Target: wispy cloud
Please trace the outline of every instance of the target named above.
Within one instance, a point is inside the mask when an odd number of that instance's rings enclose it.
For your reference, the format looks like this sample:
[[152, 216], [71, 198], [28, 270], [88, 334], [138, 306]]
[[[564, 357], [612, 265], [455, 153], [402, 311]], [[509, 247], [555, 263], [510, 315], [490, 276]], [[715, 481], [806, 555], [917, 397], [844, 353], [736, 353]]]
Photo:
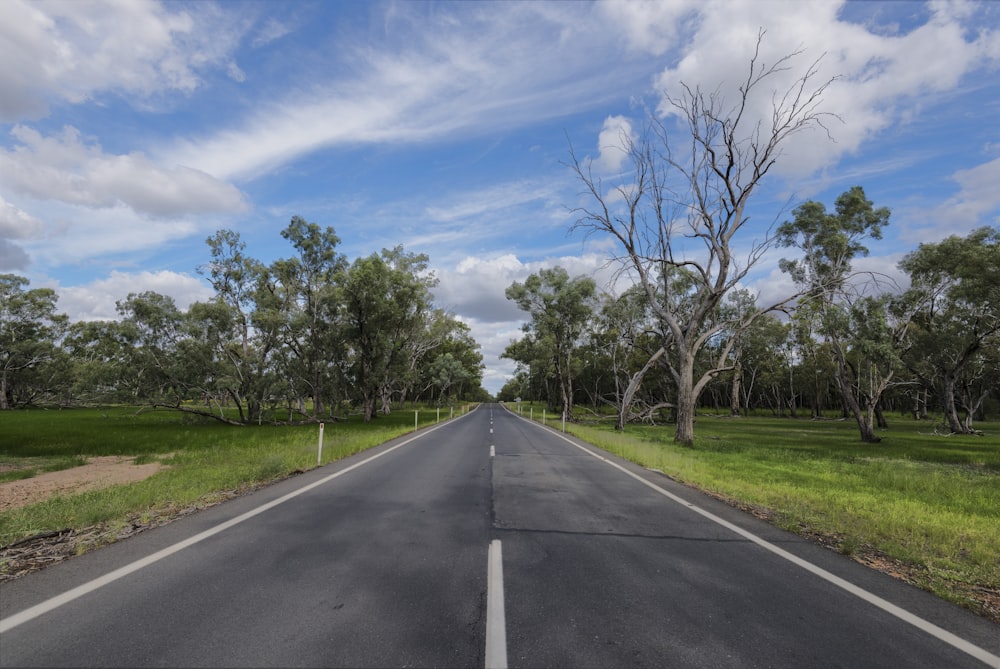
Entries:
[[[192, 166], [224, 179], [250, 179], [315, 150], [340, 145], [415, 143], [501, 131], [574, 113], [619, 97], [622, 85], [630, 81], [641, 88], [648, 82], [646, 68], [638, 54], [625, 58], [614, 34], [600, 24], [592, 6], [576, 5], [571, 12], [550, 4], [526, 4], [502, 6], [450, 5], [454, 12], [437, 14], [421, 5], [394, 13], [382, 42], [374, 44], [343, 44], [342, 68], [330, 68], [339, 74], [318, 73], [314, 86], [286, 96], [287, 101], [260, 106], [229, 128], [211, 135], [185, 138], [162, 148], [163, 162]], [[600, 64], [613, 54], [617, 66], [613, 71]], [[563, 35], [563, 39], [552, 41], [551, 34]]]
[[240, 38], [239, 25], [207, 3], [188, 5], [177, 11], [177, 5], [148, 2], [104, 3], [82, 2], [35, 3], [24, 0], [6, 0], [0, 4], [0, 42], [11, 46], [4, 49], [4, 65], [0, 70], [0, 121], [12, 122], [45, 116], [53, 102], [79, 103], [110, 91], [122, 94], [133, 103], [142, 106], [166, 91], [189, 93], [201, 84], [203, 72], [214, 67], [227, 68]]

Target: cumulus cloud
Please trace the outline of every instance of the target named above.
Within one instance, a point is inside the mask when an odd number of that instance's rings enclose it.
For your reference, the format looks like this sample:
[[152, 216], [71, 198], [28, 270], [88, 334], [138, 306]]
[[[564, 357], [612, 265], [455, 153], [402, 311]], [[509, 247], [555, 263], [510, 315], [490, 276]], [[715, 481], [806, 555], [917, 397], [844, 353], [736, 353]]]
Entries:
[[30, 239], [40, 235], [43, 229], [42, 222], [0, 197], [0, 238], [13, 239]]
[[21, 271], [27, 269], [30, 264], [30, 257], [23, 248], [7, 239], [0, 238], [0, 272]]
[[52, 101], [82, 102], [105, 90], [128, 94], [131, 101], [140, 103], [166, 91], [191, 92], [200, 85], [200, 72], [209, 67], [230, 67], [231, 53], [240, 39], [240, 26], [206, 4], [186, 5], [182, 10], [172, 11], [177, 5], [148, 2], [103, 3], [99, 2], [29, 2], [25, 0], [6, 0], [0, 4], [0, 49], [4, 54], [4, 67], [0, 68], [0, 120], [9, 122], [45, 116]]
[[[184, 253], [182, 244], [196, 234], [207, 233], [214, 228], [223, 227], [217, 217], [191, 217], [183, 219], [170, 219], [141, 216], [123, 205], [98, 210], [60, 203], [44, 203], [38, 207], [38, 214], [45, 224], [43, 234], [20, 244], [31, 255], [35, 271], [52, 272], [47, 268], [92, 267], [140, 267], [153, 255], [168, 251], [173, 247]], [[193, 266], [197, 261], [184, 261], [184, 269]], [[161, 262], [156, 267], [165, 268]]]
[[1000, 178], [1000, 157], [966, 169], [958, 170], [945, 180], [957, 186], [949, 195], [926, 203], [922, 197], [894, 211], [893, 219], [899, 223], [900, 235], [912, 244], [937, 242], [950, 235], [964, 236], [974, 229], [983, 226], [1000, 226], [1000, 193], [997, 188]]
[[80, 285], [55, 287], [59, 300], [59, 309], [74, 321], [85, 320], [117, 320], [116, 302], [125, 299], [129, 294], [152, 291], [172, 297], [179, 309], [186, 310], [194, 301], [204, 301], [211, 298], [212, 292], [206, 282], [199, 278], [187, 274], [170, 271], [145, 271], [132, 273], [113, 270], [107, 277]]
[[636, 135], [633, 129], [631, 120], [620, 115], [606, 117], [598, 139], [598, 157], [593, 161], [593, 165], [602, 172], [609, 173], [619, 172], [628, 156], [630, 143], [635, 140]]
[[673, 0], [669, 2], [608, 2], [600, 4], [600, 10], [607, 19], [622, 32], [631, 48], [660, 56], [677, 45], [683, 30], [696, 18], [696, 10], [705, 4], [699, 0]]
[[[939, 215], [948, 217], [954, 227], [955, 223], [973, 228], [981, 222], [996, 225], [1000, 220], [1000, 165], [1000, 157], [972, 168], [958, 171], [953, 175], [953, 179], [960, 187], [959, 192], [942, 206]], [[981, 220], [991, 215], [993, 221]]]
[[12, 240], [24, 240], [36, 238], [42, 235], [43, 227], [41, 221], [0, 197], [0, 271], [26, 270], [30, 263], [30, 257], [20, 244]]
[[505, 291], [515, 281], [523, 282], [529, 275], [545, 268], [561, 266], [573, 277], [582, 275], [594, 278], [599, 289], [614, 289], [615, 277], [613, 268], [608, 265], [606, 256], [599, 254], [551, 257], [536, 261], [524, 262], [512, 253], [489, 257], [467, 256], [450, 269], [437, 269], [436, 274], [441, 281], [434, 291], [436, 304], [453, 313], [470, 327], [471, 334], [479, 344], [487, 368], [484, 378], [484, 387], [496, 393], [514, 372], [515, 364], [508, 360], [501, 360], [500, 356], [509, 343], [524, 336], [521, 328], [528, 315], [506, 298]]
[[155, 164], [140, 151], [122, 155], [105, 154], [98, 144], [85, 142], [77, 129], [67, 126], [56, 136], [44, 136], [32, 128], [18, 124], [10, 134], [21, 143], [9, 150], [0, 150], [0, 175], [6, 186], [40, 200], [54, 200], [91, 208], [108, 208], [122, 204], [140, 213], [158, 217], [180, 216], [193, 213], [239, 212], [246, 208], [242, 193], [235, 187], [197, 170], [181, 166], [165, 169]]
[[705, 94], [716, 92], [725, 102], [727, 112], [737, 102], [739, 86], [745, 82], [760, 28], [767, 31], [760, 50], [758, 66], [771, 66], [789, 54], [801, 52], [748, 101], [746, 128], [752, 128], [759, 120], [768, 130], [775, 93], [780, 96], [792, 88], [813, 62], [817, 64], [816, 74], [807, 87], [807, 93], [828, 82], [832, 82], [822, 95], [821, 112], [838, 115], [839, 121], [827, 116], [826, 123], [835, 141], [829, 141], [821, 128], [794, 136], [785, 146], [784, 155], [776, 167], [783, 175], [811, 174], [858, 150], [865, 140], [896, 123], [903, 122], [926, 102], [927, 97], [953, 91], [964, 75], [978, 68], [996, 66], [999, 34], [988, 30], [974, 30], [958, 4], [931, 4], [931, 18], [908, 32], [875, 33], [866, 26], [840, 19], [841, 5], [831, 2], [803, 2], [795, 3], [721, 3], [705, 5], [689, 47], [677, 65], [663, 69], [655, 84], [664, 95], [657, 110], [667, 116], [678, 114], [667, 98], [682, 98], [682, 83], [700, 87]]

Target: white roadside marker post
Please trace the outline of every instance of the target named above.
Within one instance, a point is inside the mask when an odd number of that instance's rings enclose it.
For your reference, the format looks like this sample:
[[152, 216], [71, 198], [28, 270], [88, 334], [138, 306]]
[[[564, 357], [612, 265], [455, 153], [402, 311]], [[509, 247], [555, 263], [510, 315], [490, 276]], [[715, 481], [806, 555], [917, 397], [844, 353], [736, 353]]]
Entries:
[[320, 423], [319, 426], [318, 449], [317, 462], [317, 466], [321, 465], [323, 445], [324, 423]]

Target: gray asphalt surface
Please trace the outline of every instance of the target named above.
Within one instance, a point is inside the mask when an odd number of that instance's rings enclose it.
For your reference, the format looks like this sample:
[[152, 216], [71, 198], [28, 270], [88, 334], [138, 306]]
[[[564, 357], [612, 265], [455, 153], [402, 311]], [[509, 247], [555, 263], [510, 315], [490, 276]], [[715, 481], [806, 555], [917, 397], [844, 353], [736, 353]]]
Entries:
[[984, 662], [889, 614], [688, 508], [694, 504], [996, 655], [1000, 655], [1000, 628], [956, 607], [776, 529], [657, 474], [603, 455], [639, 477], [687, 501], [681, 504], [581, 450], [556, 433], [532, 425], [498, 407], [485, 407], [416, 438], [406, 437], [0, 587], [0, 625], [33, 606], [340, 472], [339, 476], [0, 634], [0, 666], [203, 666], [482, 667], [485, 659], [488, 545], [493, 538], [502, 541], [508, 664], [513, 667], [983, 667]]

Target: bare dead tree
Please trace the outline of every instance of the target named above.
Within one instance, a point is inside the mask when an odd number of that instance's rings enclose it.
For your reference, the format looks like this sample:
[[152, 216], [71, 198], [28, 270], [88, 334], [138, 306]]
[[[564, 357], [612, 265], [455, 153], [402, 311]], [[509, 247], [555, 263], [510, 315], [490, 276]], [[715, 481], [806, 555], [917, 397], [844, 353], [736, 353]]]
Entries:
[[[785, 73], [802, 51], [793, 52], [767, 66], [759, 53], [765, 33], [761, 30], [745, 76], [732, 103], [717, 90], [709, 93], [682, 83], [682, 95], [667, 98], [684, 129], [675, 143], [664, 121], [651, 114], [638, 139], [623, 136], [630, 170], [627, 179], [606, 190], [600, 178], [594, 176], [590, 162], [581, 162], [570, 148], [570, 164], [592, 204], [575, 209], [578, 217], [573, 230], [612, 235], [619, 249], [618, 259], [644, 288], [657, 316], [664, 325], [663, 357], [676, 385], [676, 443], [693, 444], [695, 407], [698, 397], [713, 377], [732, 368], [728, 361], [735, 336], [716, 351], [708, 369], [695, 379], [695, 361], [701, 351], [721, 332], [739, 333], [762, 315], [781, 309], [799, 294], [749, 314], [720, 318], [719, 304], [776, 243], [771, 230], [755, 240], [739, 236], [748, 221], [747, 207], [751, 197], [780, 156], [782, 144], [791, 136], [816, 126], [825, 131], [824, 118], [832, 115], [819, 111], [823, 94], [833, 79], [816, 84], [820, 60], [813, 61], [788, 88], [771, 90], [770, 119], [754, 119], [751, 101]], [[744, 258], [736, 254], [736, 242], [749, 249]]]

